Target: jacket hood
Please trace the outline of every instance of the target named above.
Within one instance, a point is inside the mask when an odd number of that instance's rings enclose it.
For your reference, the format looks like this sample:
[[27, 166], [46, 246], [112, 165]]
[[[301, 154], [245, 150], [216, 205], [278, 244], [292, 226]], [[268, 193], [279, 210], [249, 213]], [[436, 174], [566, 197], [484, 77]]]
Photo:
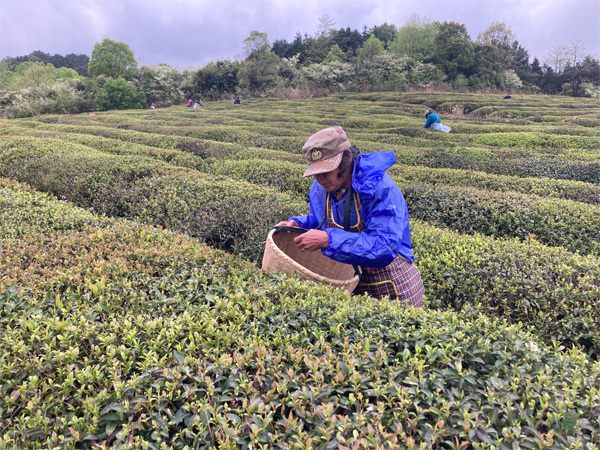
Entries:
[[379, 182], [384, 175], [386, 170], [392, 166], [395, 162], [396, 156], [394, 152], [377, 152], [373, 153], [358, 155], [355, 159], [352, 182], [353, 189], [358, 193], [364, 196], [370, 197], [374, 195]]

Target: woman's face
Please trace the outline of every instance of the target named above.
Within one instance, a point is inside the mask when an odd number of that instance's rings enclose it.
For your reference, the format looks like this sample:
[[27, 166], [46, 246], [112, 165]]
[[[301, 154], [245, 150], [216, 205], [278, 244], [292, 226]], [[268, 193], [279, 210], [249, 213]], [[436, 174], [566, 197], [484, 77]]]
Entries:
[[352, 170], [347, 171], [346, 175], [339, 179], [340, 168], [338, 167], [332, 171], [320, 174], [315, 175], [316, 181], [328, 192], [334, 192], [338, 190], [342, 187], [347, 187], [351, 179]]

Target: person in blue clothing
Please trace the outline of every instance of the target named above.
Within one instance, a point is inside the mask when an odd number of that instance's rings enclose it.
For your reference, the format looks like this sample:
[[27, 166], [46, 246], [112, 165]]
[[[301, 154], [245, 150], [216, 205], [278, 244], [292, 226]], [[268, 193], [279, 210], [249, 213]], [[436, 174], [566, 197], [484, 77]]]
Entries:
[[448, 126], [442, 125], [440, 117], [432, 111], [428, 109], [425, 113], [426, 122], [423, 128], [434, 130], [442, 131], [448, 133], [452, 129]]
[[388, 297], [416, 307], [424, 305], [424, 289], [420, 273], [414, 263], [407, 205], [401, 191], [386, 170], [395, 163], [395, 152], [379, 152], [361, 155], [357, 147], [351, 145], [343, 129], [337, 125], [317, 132], [307, 140], [302, 149], [307, 165], [304, 177], [315, 176], [310, 192], [310, 214], [292, 217], [276, 226], [301, 227], [309, 230], [293, 239], [301, 251], [321, 251], [326, 256], [340, 262], [360, 266], [361, 277], [355, 293], [367, 293], [378, 298]]

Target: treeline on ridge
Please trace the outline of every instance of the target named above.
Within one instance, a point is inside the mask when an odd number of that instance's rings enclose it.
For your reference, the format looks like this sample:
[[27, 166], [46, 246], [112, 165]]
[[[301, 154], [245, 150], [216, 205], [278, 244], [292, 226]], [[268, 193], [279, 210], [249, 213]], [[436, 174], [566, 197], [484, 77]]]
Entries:
[[581, 40], [553, 47], [542, 62], [536, 56], [531, 62], [529, 52], [521, 46], [512, 30], [503, 22], [494, 22], [473, 40], [464, 24], [452, 22], [435, 22], [414, 15], [401, 28], [385, 23], [360, 31], [349, 27], [335, 29], [330, 18], [322, 15], [318, 32], [314, 35], [297, 33], [293, 40], [277, 39], [271, 44], [266, 33], [253, 30], [244, 41], [243, 60], [214, 60], [200, 68], [179, 70], [166, 64], [139, 66], [128, 44], [107, 39], [95, 44], [90, 59], [85, 55], [52, 55], [39, 51], [23, 56], [4, 58], [0, 63], [0, 111], [7, 117], [24, 117], [47, 113], [74, 113], [97, 110], [142, 108], [154, 103], [161, 107], [180, 103], [190, 98], [222, 99], [237, 96], [276, 96], [280, 98], [305, 98], [343, 91], [399, 91], [407, 89], [433, 89], [467, 91], [487, 90], [555, 94], [600, 98], [600, 64], [596, 58], [584, 54], [585, 46]]

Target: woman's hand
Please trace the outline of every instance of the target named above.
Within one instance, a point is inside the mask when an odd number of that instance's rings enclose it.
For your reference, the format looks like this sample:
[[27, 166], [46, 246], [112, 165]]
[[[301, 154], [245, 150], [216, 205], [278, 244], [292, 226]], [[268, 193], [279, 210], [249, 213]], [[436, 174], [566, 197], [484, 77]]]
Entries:
[[282, 221], [275, 225], [276, 226], [284, 226], [295, 227], [299, 227], [299, 226], [296, 221], [292, 220], [288, 221]]
[[315, 251], [324, 248], [329, 248], [329, 240], [327, 232], [319, 230], [312, 229], [302, 234], [293, 239], [299, 249], [303, 251]]

